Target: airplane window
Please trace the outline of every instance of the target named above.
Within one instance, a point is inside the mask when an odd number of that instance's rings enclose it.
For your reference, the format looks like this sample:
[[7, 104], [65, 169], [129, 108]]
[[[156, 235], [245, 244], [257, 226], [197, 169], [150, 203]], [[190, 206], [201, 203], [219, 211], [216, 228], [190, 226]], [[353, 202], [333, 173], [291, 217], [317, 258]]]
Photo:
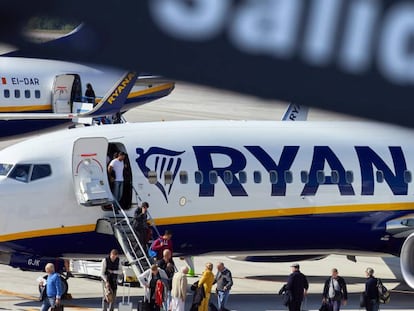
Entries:
[[20, 98], [20, 90], [15, 89], [14, 92], [14, 97], [16, 98]]
[[270, 183], [272, 184], [276, 184], [278, 181], [278, 176], [277, 171], [271, 170], [270, 172], [269, 170], [269, 175]]
[[29, 164], [19, 164], [15, 166], [13, 170], [8, 177], [22, 182], [28, 182], [29, 178], [29, 174], [31, 165]]
[[14, 165], [8, 164], [0, 163], [0, 176], [6, 176], [13, 166]]
[[195, 174], [195, 180], [196, 184], [202, 184], [203, 182], [203, 173], [200, 171], [196, 171]]
[[262, 179], [261, 172], [259, 171], [254, 171], [253, 174], [254, 182], [257, 183], [261, 183]]
[[346, 182], [349, 184], [353, 183], [354, 179], [353, 172], [351, 171], [346, 171], [345, 178], [346, 176]]
[[291, 171], [286, 171], [284, 172], [285, 182], [288, 183], [292, 183], [293, 181], [293, 175]]
[[10, 96], [10, 90], [6, 89], [4, 91], [4, 96], [5, 98], [9, 98]]
[[405, 172], [404, 170], [404, 182], [407, 183], [411, 183], [412, 180], [412, 176], [411, 171], [406, 170]]
[[32, 181], [44, 178], [50, 176], [52, 172], [51, 169], [50, 165], [46, 164], [40, 164], [38, 165], [34, 165], [33, 168], [30, 181], [31, 180]]
[[157, 172], [155, 171], [149, 171], [148, 174], [148, 180], [150, 184], [156, 184], [157, 182]]
[[309, 175], [307, 171], [301, 171], [301, 179], [302, 183], [306, 183], [305, 184], [309, 182]]
[[376, 178], [378, 183], [382, 183], [384, 180], [384, 176], [383, 172], [379, 170], [380, 171], [376, 171]]
[[247, 175], [245, 171], [241, 171], [237, 174], [239, 174], [239, 181], [241, 184], [245, 184], [247, 181]]
[[24, 95], [25, 93], [25, 98], [30, 98], [30, 90], [25, 90]]
[[209, 180], [210, 184], [216, 184], [217, 182], [218, 177], [217, 172], [218, 171], [210, 171], [209, 174]]
[[325, 176], [324, 171], [320, 170], [318, 170], [317, 173], [317, 182], [320, 184], [324, 184], [325, 182]]
[[335, 170], [331, 172], [331, 179], [332, 183], [336, 184], [339, 183], [339, 175], [338, 171]]
[[171, 171], [166, 171], [164, 174], [164, 183], [167, 184], [172, 184], [173, 182], [173, 176]]
[[186, 171], [181, 171], [179, 175], [180, 177], [180, 183], [183, 184], [187, 184], [188, 182], [188, 175]]
[[231, 171], [227, 170], [225, 171], [224, 171], [223, 175], [223, 179], [225, 184], [232, 184], [233, 182], [233, 175]]
[[41, 96], [40, 90], [35, 90], [35, 98], [40, 98]]

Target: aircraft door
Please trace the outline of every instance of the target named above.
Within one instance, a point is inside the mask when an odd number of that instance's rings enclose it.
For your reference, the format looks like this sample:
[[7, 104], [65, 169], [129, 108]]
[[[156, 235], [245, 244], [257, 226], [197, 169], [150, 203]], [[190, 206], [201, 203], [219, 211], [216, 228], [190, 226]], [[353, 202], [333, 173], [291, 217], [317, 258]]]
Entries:
[[69, 113], [73, 112], [73, 102], [80, 100], [82, 96], [81, 89], [81, 83], [79, 75], [75, 74], [63, 74], [55, 77], [52, 93], [53, 112], [58, 113]]
[[107, 174], [107, 167], [106, 163], [107, 159], [107, 155], [108, 141], [102, 137], [96, 137], [94, 138], [80, 138], [74, 142], [72, 161], [72, 168], [75, 193], [79, 204], [87, 206], [105, 205], [112, 201], [112, 194], [109, 186]]

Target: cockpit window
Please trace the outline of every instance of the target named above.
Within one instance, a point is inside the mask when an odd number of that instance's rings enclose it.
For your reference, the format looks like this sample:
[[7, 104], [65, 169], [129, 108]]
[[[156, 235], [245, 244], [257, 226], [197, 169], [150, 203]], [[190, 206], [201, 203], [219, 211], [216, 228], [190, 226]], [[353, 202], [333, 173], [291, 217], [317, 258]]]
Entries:
[[30, 169], [31, 165], [29, 164], [17, 164], [14, 168], [9, 177], [18, 181], [24, 182], [28, 182], [29, 178]]
[[8, 164], [0, 163], [0, 176], [6, 176], [13, 166], [12, 164]]
[[30, 180], [32, 181], [47, 177], [51, 175], [51, 169], [50, 165], [44, 164], [40, 164], [38, 165], [34, 165], [33, 168], [31, 178]]

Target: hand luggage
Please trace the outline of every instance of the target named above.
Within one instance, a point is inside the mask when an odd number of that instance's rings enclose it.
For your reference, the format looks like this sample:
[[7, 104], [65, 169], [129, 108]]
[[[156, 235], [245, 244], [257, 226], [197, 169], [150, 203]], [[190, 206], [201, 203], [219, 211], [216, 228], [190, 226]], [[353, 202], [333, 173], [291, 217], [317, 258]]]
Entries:
[[137, 310], [140, 311], [150, 311], [150, 307], [149, 302], [144, 301], [143, 299], [142, 299], [138, 301], [138, 306]]
[[[122, 300], [119, 304], [118, 309], [118, 311], [132, 311], [133, 307], [133, 305], [131, 301], [130, 300], [130, 283], [124, 283], [123, 285], [123, 289]], [[126, 287], [128, 287], [128, 292], [127, 299], [125, 299], [126, 295], [125, 294]]]

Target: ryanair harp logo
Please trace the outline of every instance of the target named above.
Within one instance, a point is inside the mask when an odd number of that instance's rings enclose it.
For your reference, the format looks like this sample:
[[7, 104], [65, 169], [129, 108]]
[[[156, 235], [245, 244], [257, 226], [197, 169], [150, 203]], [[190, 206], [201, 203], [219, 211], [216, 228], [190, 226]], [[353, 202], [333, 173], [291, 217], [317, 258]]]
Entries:
[[[150, 147], [146, 153], [142, 148], [136, 148], [136, 153], [137, 155], [136, 162], [141, 171], [146, 178], [149, 179], [149, 172], [155, 172], [157, 179], [155, 185], [162, 193], [167, 203], [168, 203], [168, 197], [170, 193], [176, 177], [181, 165], [182, 161], [180, 157], [185, 151], [175, 151], [157, 147]], [[170, 179], [167, 184], [166, 172], [170, 172]]]

